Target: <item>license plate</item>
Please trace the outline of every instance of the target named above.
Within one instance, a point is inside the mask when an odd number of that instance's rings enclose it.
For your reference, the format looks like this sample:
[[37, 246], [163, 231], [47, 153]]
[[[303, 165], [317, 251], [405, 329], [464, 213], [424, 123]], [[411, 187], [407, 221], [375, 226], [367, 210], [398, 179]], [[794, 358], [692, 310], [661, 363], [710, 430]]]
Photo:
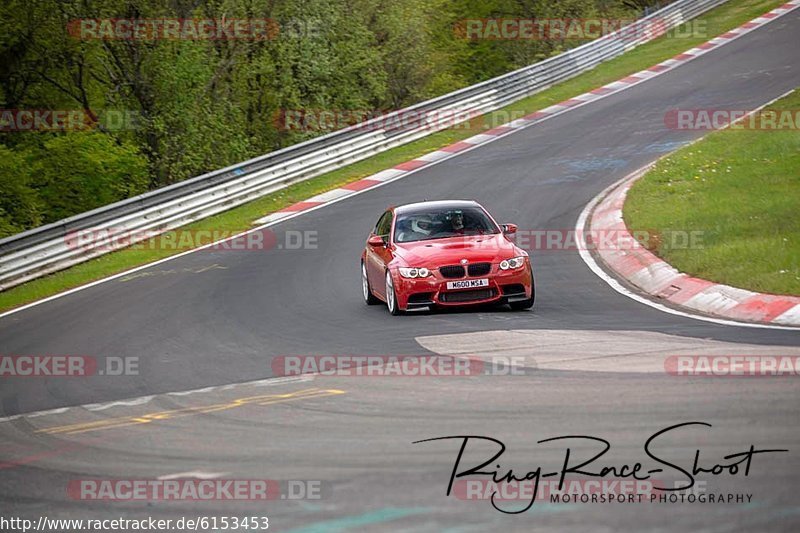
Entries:
[[489, 282], [488, 278], [482, 279], [464, 280], [447, 282], [447, 290], [474, 288], [483, 287], [489, 286]]

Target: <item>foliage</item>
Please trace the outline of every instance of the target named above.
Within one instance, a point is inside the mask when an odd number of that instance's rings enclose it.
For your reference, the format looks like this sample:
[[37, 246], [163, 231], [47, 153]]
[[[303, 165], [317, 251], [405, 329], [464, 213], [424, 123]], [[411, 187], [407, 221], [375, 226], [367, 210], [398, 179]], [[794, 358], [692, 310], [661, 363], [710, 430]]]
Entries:
[[[7, 109], [83, 110], [100, 123], [90, 131], [0, 132], [3, 160], [0, 164], [0, 235], [6, 235], [241, 161], [328, 132], [320, 129], [300, 130], [282, 127], [276, 119], [283, 110], [354, 110], [373, 114], [400, 108], [532, 63], [581, 42], [534, 40], [466, 40], [456, 29], [460, 20], [481, 18], [630, 17], [642, 7], [625, 0], [328, 0], [7, 0], [0, 5], [0, 108]], [[269, 39], [80, 39], [75, 26], [84, 19], [175, 19], [269, 19], [280, 30]], [[101, 118], [116, 113], [133, 118], [113, 127]]]

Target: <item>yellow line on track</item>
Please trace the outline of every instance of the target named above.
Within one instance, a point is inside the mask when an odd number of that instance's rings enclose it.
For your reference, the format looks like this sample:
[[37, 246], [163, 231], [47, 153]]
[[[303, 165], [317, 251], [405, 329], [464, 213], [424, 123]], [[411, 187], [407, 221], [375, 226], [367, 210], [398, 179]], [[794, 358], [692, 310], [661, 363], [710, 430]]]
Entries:
[[146, 424], [158, 421], [167, 420], [195, 415], [212, 413], [249, 405], [268, 405], [293, 401], [344, 394], [346, 391], [335, 389], [322, 389], [312, 388], [289, 393], [264, 395], [241, 398], [228, 402], [196, 407], [191, 407], [132, 416], [119, 417], [89, 422], [43, 428], [36, 431], [38, 433], [55, 435], [72, 434]]

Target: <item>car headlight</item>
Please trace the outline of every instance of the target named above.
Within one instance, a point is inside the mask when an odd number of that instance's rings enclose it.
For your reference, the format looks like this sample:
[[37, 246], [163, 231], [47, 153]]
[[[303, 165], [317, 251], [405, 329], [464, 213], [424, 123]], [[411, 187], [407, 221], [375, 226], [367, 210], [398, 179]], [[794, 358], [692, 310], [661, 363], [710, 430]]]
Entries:
[[429, 269], [425, 268], [407, 267], [400, 267], [399, 271], [402, 277], [409, 278], [420, 278], [429, 277], [430, 273]]
[[499, 264], [501, 270], [507, 270], [516, 269], [524, 266], [525, 262], [525, 256], [521, 256], [501, 261], [500, 266]]

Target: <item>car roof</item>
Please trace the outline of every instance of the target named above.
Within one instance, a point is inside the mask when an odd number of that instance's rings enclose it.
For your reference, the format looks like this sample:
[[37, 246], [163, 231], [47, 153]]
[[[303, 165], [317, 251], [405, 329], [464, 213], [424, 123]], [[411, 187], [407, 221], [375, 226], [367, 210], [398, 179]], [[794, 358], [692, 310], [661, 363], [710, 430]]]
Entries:
[[442, 209], [440, 210], [474, 207], [482, 208], [475, 200], [441, 200], [439, 201], [427, 201], [407, 204], [395, 207], [394, 210], [396, 214], [406, 214], [421, 211], [427, 211], [433, 209]]

